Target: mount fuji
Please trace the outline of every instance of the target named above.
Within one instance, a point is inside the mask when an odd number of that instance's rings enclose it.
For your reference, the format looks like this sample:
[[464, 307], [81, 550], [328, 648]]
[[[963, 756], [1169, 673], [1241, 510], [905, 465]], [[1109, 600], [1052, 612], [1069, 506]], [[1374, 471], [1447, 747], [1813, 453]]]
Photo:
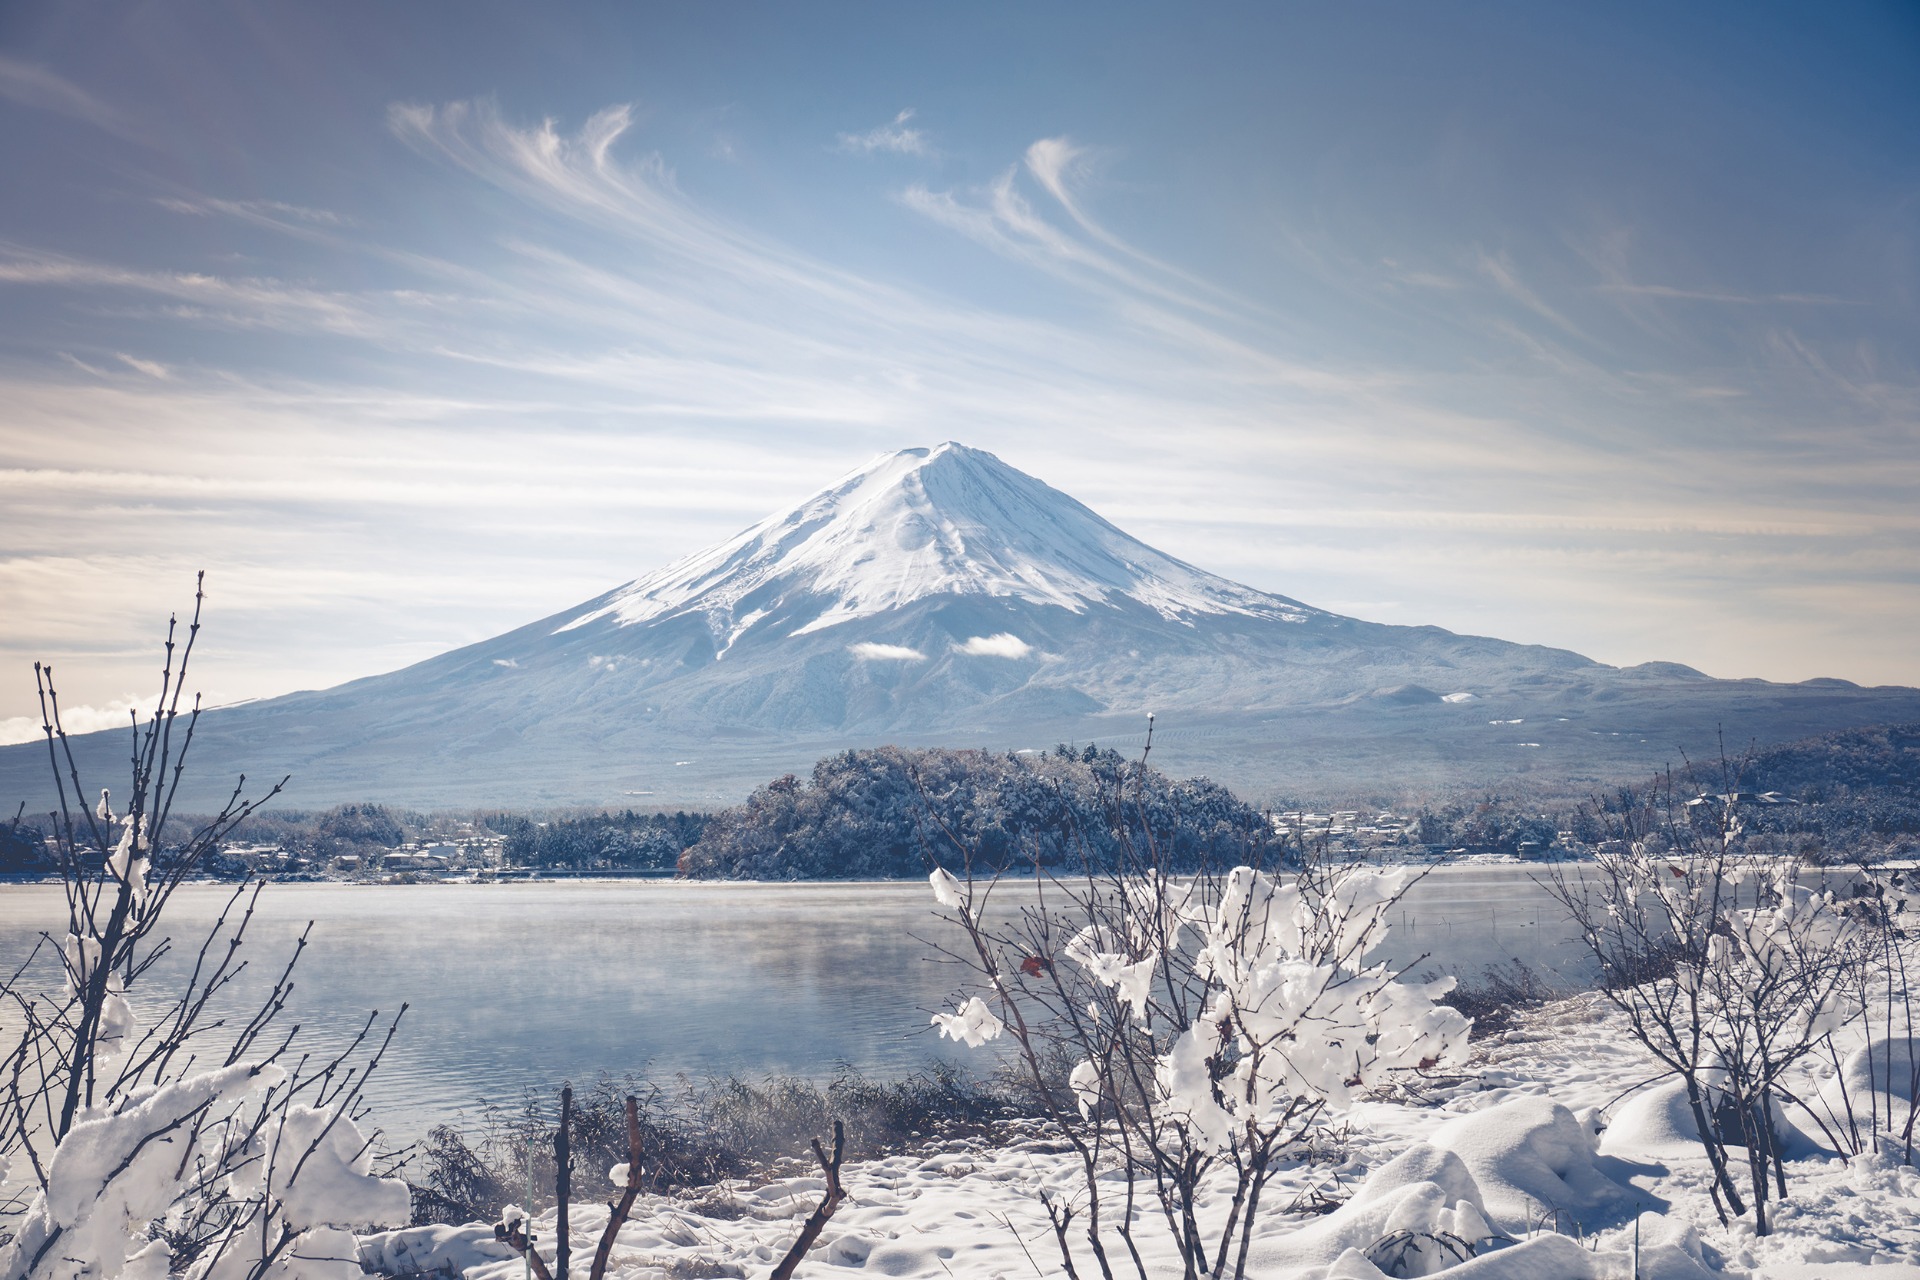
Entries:
[[[1045, 748], [1063, 740], [1137, 747], [1150, 710], [1158, 714], [1154, 758], [1174, 773], [1208, 773], [1256, 800], [1498, 785], [1520, 775], [1576, 790], [1714, 752], [1717, 729], [1732, 743], [1768, 743], [1866, 723], [1920, 719], [1920, 691], [1823, 680], [1794, 685], [1714, 679], [1676, 663], [1614, 668], [1569, 651], [1354, 619], [1225, 580], [1150, 548], [1065, 494], [981, 451], [953, 443], [885, 455], [736, 537], [559, 614], [392, 673], [212, 712], [202, 720], [192, 771], [208, 800], [223, 777], [292, 775], [290, 805], [376, 799], [420, 805], [710, 804], [737, 800], [756, 784], [848, 746], [883, 744]], [[38, 801], [47, 789], [44, 746], [0, 748], [0, 799]], [[76, 740], [104, 769], [124, 755], [123, 734]]]

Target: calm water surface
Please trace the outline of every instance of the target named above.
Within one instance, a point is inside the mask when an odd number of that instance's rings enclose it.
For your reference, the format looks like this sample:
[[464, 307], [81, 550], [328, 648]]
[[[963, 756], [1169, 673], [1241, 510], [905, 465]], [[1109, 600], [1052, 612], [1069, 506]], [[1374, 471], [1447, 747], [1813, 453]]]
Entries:
[[[957, 941], [936, 916], [925, 883], [767, 885], [621, 881], [484, 885], [269, 885], [248, 935], [252, 983], [231, 1004], [263, 989], [308, 920], [315, 924], [289, 1012], [320, 1042], [337, 1043], [376, 1009], [389, 1014], [408, 1003], [400, 1031], [369, 1091], [382, 1127], [402, 1138], [418, 1137], [436, 1122], [473, 1118], [482, 1099], [511, 1103], [526, 1087], [544, 1090], [607, 1073], [788, 1073], [828, 1078], [845, 1063], [873, 1075], [903, 1074], [936, 1057], [965, 1059], [969, 1053], [929, 1034], [928, 1013], [944, 1004], [958, 975], [934, 959], [929, 942]], [[1417, 886], [1403, 905], [1387, 949], [1398, 962], [1474, 977], [1484, 966], [1517, 956], [1574, 984], [1587, 978], [1585, 958], [1557, 908], [1518, 867], [1442, 868]], [[18, 963], [43, 928], [64, 932], [64, 907], [56, 886], [14, 886], [0, 890], [0, 962]], [[172, 935], [191, 940], [212, 921], [231, 890], [187, 885], [171, 907]]]

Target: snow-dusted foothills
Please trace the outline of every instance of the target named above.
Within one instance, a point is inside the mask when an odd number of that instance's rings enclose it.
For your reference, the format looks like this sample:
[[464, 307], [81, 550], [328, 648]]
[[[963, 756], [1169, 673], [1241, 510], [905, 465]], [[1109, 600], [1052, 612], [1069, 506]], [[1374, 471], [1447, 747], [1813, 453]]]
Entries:
[[[725, 542], [522, 628], [389, 674], [217, 711], [201, 725], [207, 791], [189, 793], [197, 807], [217, 805], [210, 779], [242, 771], [296, 778], [290, 801], [305, 808], [374, 798], [422, 808], [642, 803], [704, 808], [739, 800], [754, 786], [851, 747], [884, 745], [1047, 749], [1058, 743], [1136, 744], [1148, 711], [1160, 713], [1160, 762], [1178, 777], [1204, 773], [1260, 804], [1276, 795], [1472, 788], [1522, 776], [1587, 787], [1642, 776], [1680, 757], [1712, 758], [1717, 725], [1732, 743], [1776, 742], [1863, 724], [1920, 720], [1920, 691], [1821, 680], [1792, 685], [1712, 678], [1670, 663], [1615, 667], [1567, 651], [1421, 627], [1374, 624], [1226, 580], [1147, 546], [1064, 493], [982, 451], [950, 443], [884, 455]], [[26, 747], [0, 747], [0, 792], [43, 809], [44, 758]], [[78, 744], [82, 759], [108, 765], [122, 757], [118, 737], [98, 734]]]

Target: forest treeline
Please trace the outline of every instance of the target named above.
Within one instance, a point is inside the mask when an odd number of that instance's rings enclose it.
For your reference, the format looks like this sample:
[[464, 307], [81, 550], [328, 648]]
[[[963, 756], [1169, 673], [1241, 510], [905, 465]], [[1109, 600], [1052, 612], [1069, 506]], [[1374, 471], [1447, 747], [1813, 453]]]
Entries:
[[1750, 753], [1722, 768], [1718, 762], [1693, 769], [1693, 780], [1699, 790], [1722, 793], [1721, 779], [1732, 781], [1729, 790], [1745, 794], [1774, 792], [1794, 804], [1743, 804], [1739, 812], [1750, 842], [1757, 836], [1775, 852], [1795, 854], [1813, 861], [1847, 862], [1862, 858], [1911, 857], [1920, 851], [1920, 724], [1904, 724], [1843, 731]]
[[1113, 867], [1131, 845], [1142, 850], [1151, 840], [1171, 866], [1188, 869], [1223, 859], [1272, 859], [1278, 839], [1261, 813], [1225, 788], [1204, 778], [1177, 780], [1110, 749], [1060, 747], [1046, 753], [996, 753], [974, 750], [880, 748], [849, 751], [820, 760], [806, 780], [789, 775], [762, 786], [743, 804], [712, 814], [702, 836], [680, 856], [680, 873], [691, 877], [773, 879], [893, 878], [923, 875], [935, 864], [956, 867], [967, 861], [983, 872], [1034, 865]]
[[684, 850], [701, 837], [709, 818], [701, 812], [647, 813], [625, 810], [549, 818], [538, 822], [524, 815], [506, 813], [481, 815], [480, 824], [505, 837], [503, 851], [507, 864], [516, 867], [669, 871], [675, 869]]

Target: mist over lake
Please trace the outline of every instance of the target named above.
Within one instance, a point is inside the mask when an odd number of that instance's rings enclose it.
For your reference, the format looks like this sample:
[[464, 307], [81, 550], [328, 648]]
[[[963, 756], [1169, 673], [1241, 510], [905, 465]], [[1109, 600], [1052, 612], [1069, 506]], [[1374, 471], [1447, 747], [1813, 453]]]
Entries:
[[[276, 884], [265, 887], [245, 945], [250, 970], [223, 1005], [249, 1011], [309, 919], [315, 924], [288, 1013], [318, 1045], [334, 1045], [358, 1030], [370, 1011], [409, 1010], [369, 1089], [379, 1123], [397, 1140], [415, 1139], [436, 1123], [476, 1120], [480, 1101], [514, 1103], [527, 1088], [550, 1094], [563, 1081], [618, 1075], [796, 1074], [826, 1080], [847, 1066], [876, 1077], [901, 1076], [937, 1057], [987, 1069], [992, 1057], [937, 1038], [928, 1022], [958, 978], [928, 944], [960, 942], [921, 882], [785, 884], [629, 882], [387, 886]], [[1384, 952], [1393, 960], [1475, 979], [1483, 967], [1517, 957], [1572, 984], [1585, 979], [1587, 960], [1554, 904], [1532, 881], [1533, 867], [1440, 868], [1410, 891]], [[65, 910], [56, 885], [0, 890], [0, 963], [18, 964], [43, 928], [59, 933]], [[174, 939], [192, 945], [233, 893], [228, 886], [185, 887], [174, 903]], [[192, 963], [185, 944], [148, 979], [157, 990]]]

